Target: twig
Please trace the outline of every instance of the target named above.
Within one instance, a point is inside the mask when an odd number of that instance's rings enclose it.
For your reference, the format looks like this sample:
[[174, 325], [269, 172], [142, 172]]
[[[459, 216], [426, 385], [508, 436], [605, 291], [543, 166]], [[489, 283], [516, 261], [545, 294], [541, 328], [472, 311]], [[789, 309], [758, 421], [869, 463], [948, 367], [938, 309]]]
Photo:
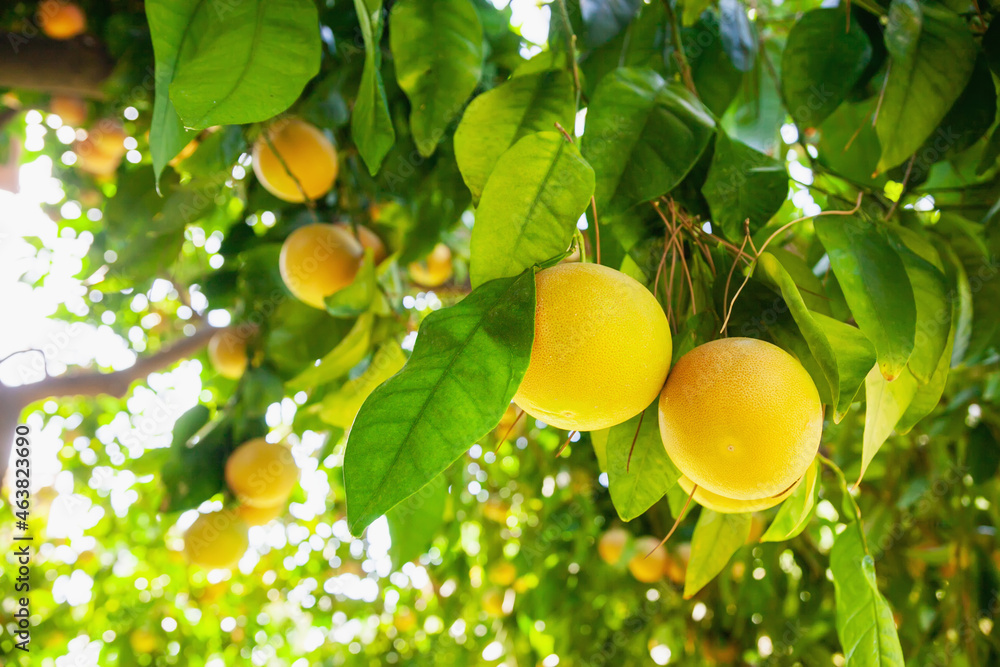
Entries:
[[672, 38], [674, 45], [674, 51], [673, 56], [677, 62], [682, 80], [687, 88], [696, 98], [700, 98], [693, 80], [690, 66], [687, 60], [684, 48], [678, 20], [670, 0], [663, 0], [664, 5], [668, 21], [671, 27]]
[[698, 484], [695, 484], [692, 489], [683, 508], [676, 518], [674, 523], [670, 530], [660, 543], [649, 552], [646, 557], [652, 554], [657, 549], [661, 547], [669, 540], [680, 524], [683, 516], [688, 509], [698, 488]]
[[557, 0], [557, 4], [560, 16], [563, 23], [566, 34], [568, 55], [571, 63], [575, 93], [575, 110], [579, 110], [581, 95], [581, 86], [575, 46], [576, 42], [576, 36], [573, 30], [569, 17], [565, 0]]

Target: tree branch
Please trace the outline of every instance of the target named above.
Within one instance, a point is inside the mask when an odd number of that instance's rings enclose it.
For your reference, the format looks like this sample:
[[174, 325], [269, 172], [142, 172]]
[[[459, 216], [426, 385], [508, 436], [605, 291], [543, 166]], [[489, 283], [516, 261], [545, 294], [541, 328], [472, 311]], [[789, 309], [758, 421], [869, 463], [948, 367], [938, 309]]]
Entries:
[[14, 430], [24, 409], [29, 405], [43, 399], [66, 396], [91, 396], [106, 394], [119, 398], [124, 396], [133, 382], [144, 379], [151, 373], [170, 366], [193, 355], [206, 345], [212, 336], [222, 329], [207, 327], [186, 338], [182, 339], [152, 355], [140, 359], [130, 368], [109, 373], [94, 371], [55, 376], [39, 382], [13, 387], [9, 387], [0, 383], [0, 482], [2, 482], [9, 463], [10, 451], [15, 437]]
[[102, 85], [114, 69], [114, 61], [101, 44], [91, 36], [84, 36], [65, 41], [51, 40], [36, 34], [28, 37], [20, 33], [0, 31], [0, 87], [21, 88], [59, 94], [77, 95], [94, 98], [103, 98]]

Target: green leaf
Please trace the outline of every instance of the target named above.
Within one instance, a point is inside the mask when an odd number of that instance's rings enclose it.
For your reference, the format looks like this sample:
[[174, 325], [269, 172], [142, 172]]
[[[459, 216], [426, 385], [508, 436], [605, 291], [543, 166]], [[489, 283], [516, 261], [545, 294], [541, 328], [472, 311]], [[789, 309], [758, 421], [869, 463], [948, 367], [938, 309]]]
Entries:
[[[721, 31], [718, 13], [714, 11], [702, 12], [710, 3], [701, 6], [700, 0], [684, 5], [685, 18], [684, 23], [690, 26], [682, 30], [682, 41], [691, 71], [691, 76], [699, 97], [703, 104], [717, 116], [722, 116], [735, 97], [743, 81], [744, 74], [734, 66], [719, 37]], [[687, 15], [692, 6], [699, 12], [690, 22]]]
[[991, 428], [984, 421], [970, 431], [965, 463], [974, 484], [983, 484], [989, 482], [996, 474], [1000, 465], [1000, 443]]
[[346, 336], [315, 365], [303, 371], [286, 383], [289, 391], [300, 391], [322, 386], [345, 375], [367, 355], [371, 344], [371, 337], [374, 318], [373, 313], [365, 313], [359, 316]]
[[601, 472], [608, 472], [607, 449], [610, 432], [611, 428], [605, 428], [597, 431], [593, 431], [589, 433], [593, 449], [598, 462], [598, 467]]
[[712, 136], [715, 123], [701, 103], [679, 84], [668, 84], [653, 70], [620, 68], [607, 75], [599, 84], [589, 106], [586, 131], [582, 143], [582, 153], [595, 170], [597, 205], [602, 214], [621, 212], [635, 204], [653, 199], [673, 189], [696, 163]]
[[842, 7], [815, 9], [804, 14], [789, 32], [781, 63], [781, 86], [785, 102], [793, 119], [804, 128], [816, 128], [841, 104], [859, 81], [872, 57], [872, 46], [867, 35], [853, 16], [847, 19], [848, 14]]
[[870, 369], [876, 360], [875, 348], [865, 334], [855, 327], [815, 312], [812, 316], [820, 326], [836, 355], [839, 381], [839, 396], [835, 406], [834, 422], [839, 423], [850, 408], [861, 388]]
[[861, 468], [858, 479], [859, 484], [869, 464], [902, 417], [917, 391], [917, 381], [907, 369], [893, 381], [887, 381], [876, 365], [866, 379], [866, 409]]
[[760, 542], [779, 542], [791, 539], [798, 535], [806, 528], [815, 508], [818, 492], [819, 466], [818, 461], [814, 461], [807, 471], [805, 479], [781, 505], [779, 510], [771, 524], [761, 538]]
[[[584, 44], [588, 47], [596, 47], [605, 44], [627, 28], [642, 6], [642, 0], [586, 0], [580, 3], [580, 9], [585, 28], [584, 35]], [[554, 8], [552, 21], [560, 20], [554, 15], [558, 10]]]
[[473, 288], [491, 279], [517, 275], [526, 268], [566, 250], [569, 246], [579, 218], [586, 208], [594, 191], [594, 172], [580, 154], [579, 150], [558, 132], [548, 131], [525, 136], [502, 155], [484, 189], [472, 231], [470, 273]]
[[428, 156], [432, 154], [450, 122], [459, 112], [479, 81], [482, 70], [483, 52], [483, 30], [473, 4], [467, 0], [398, 0], [391, 10], [390, 44], [394, 60], [397, 81], [411, 102], [410, 125], [414, 140], [421, 155]]
[[625, 422], [611, 427], [607, 439], [607, 467], [610, 495], [616, 510], [623, 521], [630, 521], [641, 515], [663, 498], [680, 477], [680, 473], [667, 455], [659, 432], [657, 403], [655, 402], [642, 413]]
[[520, 139], [535, 132], [555, 130], [554, 125], [557, 121], [568, 131], [573, 132], [575, 111], [573, 82], [570, 74], [563, 70], [551, 70], [516, 77], [478, 96], [468, 105], [456, 130], [454, 138], [455, 157], [464, 180], [477, 202], [488, 179], [501, 155]]
[[881, 373], [889, 380], [899, 377], [913, 350], [916, 331], [916, 306], [913, 292], [904, 264], [875, 223], [864, 221], [852, 216], [821, 216], [815, 220], [816, 231], [829, 256], [830, 262], [855, 321], [875, 346]]
[[169, 96], [169, 87], [174, 77], [179, 53], [192, 18], [201, 4], [200, 0], [150, 0], [144, 4], [154, 51], [155, 68], [154, 72], [155, 86], [153, 113], [149, 130], [149, 146], [157, 185], [164, 168], [192, 138], [193, 133], [186, 131]]
[[944, 392], [949, 374], [956, 337], [957, 328], [954, 322], [949, 332], [945, 349], [939, 359], [936, 370], [927, 383], [918, 387], [906, 410], [895, 427], [897, 432], [902, 435], [908, 432], [922, 419], [931, 413], [937, 406]]
[[444, 522], [444, 514], [447, 506], [449, 486], [445, 475], [438, 475], [410, 497], [397, 505], [386, 513], [391, 541], [389, 552], [394, 568], [398, 570], [404, 564], [412, 561], [428, 551], [437, 532]]
[[886, 600], [878, 591], [875, 573], [874, 560], [865, 547], [861, 523], [856, 521], [849, 524], [843, 532], [836, 537], [830, 555], [830, 566], [835, 586], [837, 632], [848, 665], [888, 667], [903, 667], [904, 661], [891, 610]]
[[746, 9], [740, 0], [718, 0], [720, 36], [723, 47], [735, 68], [742, 72], [749, 72], [754, 66], [758, 49], [755, 32], [750, 23]]
[[906, 161], [931, 135], [964, 89], [972, 74], [976, 58], [977, 46], [964, 19], [941, 5], [920, 3], [916, 0], [892, 0], [885, 37], [890, 61], [884, 97], [875, 126], [883, 149], [878, 169], [884, 171]]
[[334, 317], [355, 317], [369, 310], [385, 311], [382, 296], [379, 292], [375, 265], [371, 249], [365, 251], [364, 257], [353, 282], [324, 299], [327, 312]]
[[731, 240], [743, 239], [745, 219], [749, 219], [751, 235], [762, 227], [780, 210], [788, 194], [788, 176], [783, 163], [721, 133], [716, 140], [714, 154], [707, 178], [701, 189], [711, 209], [714, 223], [720, 225], [725, 236]]
[[[951, 328], [951, 320], [953, 307], [948, 292], [947, 278], [938, 267], [941, 263], [935, 248], [914, 231], [904, 228], [896, 228], [889, 231], [888, 238], [902, 260], [911, 284], [915, 298], [917, 328], [913, 351], [907, 363], [907, 367], [921, 384], [928, 383], [937, 368], [939, 360], [945, 349]], [[933, 257], [934, 261], [930, 261], [911, 248], [916, 248]]]
[[163, 197], [149, 186], [155, 179], [152, 166], [147, 165], [139, 168], [125, 171], [119, 178], [117, 195], [109, 199], [104, 212], [108, 249], [114, 250], [119, 255], [111, 267], [119, 276], [137, 281], [148, 280], [177, 260], [184, 242], [184, 232], [188, 224], [194, 223], [216, 208], [214, 197], [206, 196], [205, 190], [190, 184], [180, 185], [174, 172], [167, 173], [160, 185]]
[[798, 288], [787, 271], [771, 253], [765, 251], [758, 260], [762, 278], [778, 288], [810, 351], [825, 378], [814, 378], [818, 385], [824, 379], [829, 387], [832, 404], [835, 409], [835, 421], [839, 422], [850, 406], [867, 373], [875, 362], [875, 350], [865, 335], [856, 328], [810, 310], [806, 307]]
[[215, 125], [262, 122], [288, 109], [298, 98], [305, 86], [319, 71], [321, 51], [318, 16], [315, 4], [309, 0], [248, 0], [240, 3], [200, 3], [187, 28], [170, 88], [170, 97], [186, 126], [200, 129]]
[[750, 513], [736, 514], [724, 514], [703, 508], [700, 515], [691, 540], [691, 554], [685, 580], [683, 596], [687, 600], [699, 591], [721, 572], [739, 548], [744, 545], [750, 534], [752, 519]]
[[359, 376], [345, 383], [339, 390], [325, 396], [320, 406], [319, 416], [325, 423], [345, 429], [350, 427], [363, 403], [377, 387], [401, 370], [406, 362], [406, 356], [397, 342], [389, 340], [376, 351], [368, 368]]
[[[231, 420], [223, 418], [204, 428], [200, 440], [191, 444], [191, 436], [183, 439], [176, 437], [171, 447], [170, 457], [162, 467], [161, 479], [165, 492], [159, 508], [160, 512], [175, 512], [194, 508], [220, 491], [224, 488], [224, 470], [225, 462], [234, 447]], [[187, 431], [191, 423], [184, 426]], [[198, 471], [195, 476], [191, 471]]]
[[[997, 93], [991, 73], [985, 57], [981, 53], [975, 61], [972, 73], [965, 87], [935, 131], [924, 143], [917, 153], [918, 157], [915, 165], [927, 171], [934, 162], [951, 158], [971, 147], [984, 136], [994, 122], [997, 109]], [[986, 160], [986, 150], [982, 158]]]
[[686, 26], [692, 26], [698, 21], [702, 14], [711, 4], [711, 0], [684, 0], [680, 3], [683, 7], [682, 18], [682, 23]]
[[198, 404], [180, 416], [175, 423], [173, 431], [171, 447], [176, 448], [182, 448], [208, 421], [210, 416], [210, 412], [208, 408], [202, 404]]
[[403, 370], [373, 392], [357, 414], [346, 448], [344, 470], [349, 528], [356, 536], [374, 520], [440, 473], [479, 439], [495, 427], [516, 392], [528, 364], [534, 333], [534, 271], [528, 269], [520, 277], [494, 280], [480, 286], [457, 305], [433, 312], [424, 320], [411, 357]]
[[388, 107], [384, 86], [380, 71], [381, 65], [381, 41], [383, 29], [383, 12], [381, 0], [354, 0], [356, 10], [365, 46], [365, 61], [360, 86], [351, 117], [351, 134], [371, 174], [377, 173], [384, 158], [395, 142], [395, 133]]

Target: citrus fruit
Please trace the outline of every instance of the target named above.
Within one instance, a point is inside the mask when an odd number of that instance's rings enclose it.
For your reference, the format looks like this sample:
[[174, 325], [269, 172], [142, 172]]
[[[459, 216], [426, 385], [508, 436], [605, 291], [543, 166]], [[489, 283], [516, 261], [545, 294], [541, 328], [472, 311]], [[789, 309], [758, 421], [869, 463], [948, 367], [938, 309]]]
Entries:
[[385, 244], [377, 234], [367, 227], [363, 225], [352, 226], [344, 223], [337, 223], [333, 226], [344, 230], [357, 240], [364, 250], [371, 250], [375, 264], [380, 264], [387, 256], [387, 252]]
[[225, 478], [230, 489], [242, 504], [263, 508], [281, 504], [288, 498], [298, 480], [299, 470], [288, 447], [281, 444], [268, 443], [262, 437], [248, 441], [237, 448], [227, 459], [225, 467]]
[[231, 379], [237, 379], [242, 376], [247, 366], [247, 353], [245, 340], [234, 332], [227, 330], [216, 332], [209, 341], [208, 350], [209, 359], [214, 369], [222, 376]]
[[47, 0], [39, 6], [38, 15], [38, 20], [43, 33], [51, 39], [66, 40], [75, 37], [84, 32], [86, 28], [86, 16], [83, 10], [76, 4], [59, 0]]
[[526, 412], [547, 424], [566, 430], [591, 431], [621, 423], [641, 412], [655, 399], [663, 384], [670, 365], [672, 345], [668, 322], [658, 302], [644, 286], [624, 273], [596, 264], [571, 263], [558, 265], [539, 272], [536, 276], [535, 336], [528, 368], [514, 400]]
[[807, 371], [788, 353], [767, 342], [746, 338], [727, 338], [700, 345], [683, 356], [674, 367], [661, 393], [659, 403], [659, 422], [662, 439], [668, 455], [685, 476], [704, 490], [732, 500], [769, 499], [784, 493], [802, 478], [817, 452], [822, 432], [823, 412], [817, 389]]
[[264, 525], [278, 518], [285, 512], [286, 506], [285, 501], [271, 506], [265, 506], [259, 507], [243, 504], [238, 505], [234, 510], [235, 515], [241, 519], [249, 526], [259, 526]]
[[146, 629], [139, 628], [132, 632], [129, 637], [129, 642], [133, 650], [137, 654], [147, 654], [151, 653], [157, 648], [158, 644], [156, 636]]
[[483, 609], [490, 617], [501, 617], [506, 616], [508, 612], [504, 611], [504, 592], [492, 589], [485, 592], [481, 600]]
[[660, 540], [654, 537], [649, 536], [636, 539], [634, 554], [628, 563], [628, 568], [634, 578], [643, 583], [655, 583], [662, 578], [668, 559], [667, 551], [664, 546], [659, 545]]
[[424, 260], [411, 263], [408, 267], [409, 274], [413, 282], [424, 287], [437, 287], [448, 281], [453, 276], [452, 255], [450, 248], [442, 243], [438, 243]]
[[127, 136], [123, 129], [115, 122], [105, 119], [90, 129], [86, 138], [74, 144], [74, 151], [77, 156], [76, 166], [82, 170], [97, 176], [109, 176], [115, 172], [127, 150], [124, 146], [124, 142]]
[[488, 578], [490, 582], [497, 586], [506, 587], [511, 585], [517, 579], [517, 570], [515, 566], [509, 562], [505, 561], [501, 561], [492, 566], [488, 572]]
[[291, 202], [300, 202], [321, 197], [331, 189], [339, 171], [338, 157], [335, 147], [318, 128], [302, 120], [290, 119], [275, 124], [255, 142], [252, 150], [253, 170], [263, 187], [269, 192], [280, 199]]
[[239, 561], [248, 547], [247, 526], [243, 521], [235, 517], [231, 512], [219, 511], [200, 515], [184, 534], [184, 550], [189, 562], [210, 569], [231, 568]]
[[279, 258], [279, 270], [285, 284], [291, 293], [302, 302], [319, 309], [325, 309], [324, 298], [353, 283], [363, 255], [362, 245], [348, 232], [331, 224], [315, 223], [298, 228], [289, 235], [282, 246]]
[[601, 559], [606, 563], [610, 565], [616, 565], [621, 559], [628, 542], [629, 533], [621, 528], [612, 528], [603, 534], [598, 542], [598, 553]]
[[[790, 496], [798, 486], [802, 478], [801, 478], [783, 492], [771, 497], [747, 500], [739, 500], [733, 499], [713, 493], [699, 486], [695, 492], [693, 500], [703, 507], [722, 513], [743, 513], [761, 511], [778, 505]], [[694, 487], [693, 483], [687, 477], [682, 475], [677, 481], [680, 486], [689, 496]]]
[[396, 629], [401, 633], [407, 633], [413, 630], [417, 625], [417, 615], [408, 607], [399, 607], [396, 612], [393, 619]]
[[74, 128], [82, 126], [86, 121], [88, 114], [88, 108], [86, 102], [80, 97], [55, 95], [50, 99], [49, 108], [49, 112], [53, 114], [58, 115], [64, 124]]

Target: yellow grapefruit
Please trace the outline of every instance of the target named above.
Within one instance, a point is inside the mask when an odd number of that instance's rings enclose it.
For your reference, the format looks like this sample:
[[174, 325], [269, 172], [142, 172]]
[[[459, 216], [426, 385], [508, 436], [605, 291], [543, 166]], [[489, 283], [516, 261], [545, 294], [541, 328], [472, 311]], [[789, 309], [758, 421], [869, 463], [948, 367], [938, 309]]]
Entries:
[[670, 365], [672, 345], [668, 322], [657, 300], [644, 286], [624, 273], [596, 264], [568, 263], [545, 269], [536, 275], [535, 335], [529, 366], [514, 400], [522, 409], [543, 422], [567, 430], [591, 431], [613, 426], [638, 414], [654, 400], [662, 387]]
[[823, 412], [817, 389], [807, 371], [791, 355], [770, 343], [750, 338], [727, 338], [698, 346], [680, 359], [670, 374], [659, 399], [659, 420], [661, 435], [668, 455], [685, 476], [707, 492], [733, 500], [770, 499], [786, 492], [801, 478], [816, 455], [822, 434]]
[[318, 128], [302, 120], [292, 119], [277, 123], [256, 140], [252, 149], [253, 169], [262, 186], [276, 197], [289, 202], [300, 202], [321, 197], [331, 189], [339, 171], [338, 157], [335, 147]]
[[291, 293], [302, 302], [319, 309], [325, 309], [324, 298], [353, 283], [363, 256], [363, 247], [350, 233], [333, 225], [317, 223], [298, 228], [289, 235], [282, 246], [279, 258], [279, 270], [285, 284]]

